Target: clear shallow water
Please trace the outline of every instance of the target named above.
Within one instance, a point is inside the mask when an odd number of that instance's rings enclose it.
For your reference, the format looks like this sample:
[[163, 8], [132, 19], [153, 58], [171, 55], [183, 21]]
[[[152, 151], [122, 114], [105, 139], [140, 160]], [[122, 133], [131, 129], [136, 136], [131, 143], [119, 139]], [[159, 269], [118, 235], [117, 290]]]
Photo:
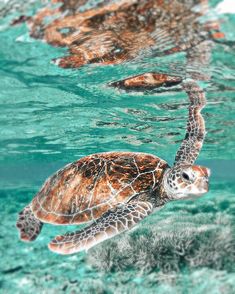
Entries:
[[[0, 286], [3, 293], [28, 293], [32, 291], [40, 293], [140, 293], [215, 293], [234, 293], [235, 280], [234, 276], [235, 184], [234, 168], [235, 156], [234, 138], [235, 110], [235, 69], [234, 45], [215, 44], [212, 53], [212, 61], [209, 70], [212, 75], [212, 80], [204, 85], [207, 95], [208, 104], [203, 112], [208, 133], [198, 162], [206, 165], [212, 169], [211, 190], [206, 196], [196, 201], [181, 201], [167, 204], [160, 212], [154, 214], [141, 223], [137, 229], [106, 242], [85, 253], [69, 256], [58, 256], [48, 251], [47, 244], [52, 237], [59, 233], [65, 232], [68, 228], [45, 226], [37, 241], [31, 244], [24, 244], [19, 241], [15, 225], [17, 214], [32, 198], [46, 178], [53, 172], [67, 163], [91, 153], [114, 150], [124, 150], [148, 152], [158, 155], [172, 163], [175, 153], [184, 134], [184, 129], [187, 117], [187, 97], [178, 87], [142, 93], [120, 91], [107, 87], [107, 83], [151, 69], [157, 71], [179, 73], [185, 77], [185, 55], [181, 54], [158, 58], [141, 60], [117, 66], [103, 66], [90, 65], [78, 70], [67, 70], [61, 69], [50, 63], [51, 59], [63, 55], [65, 49], [52, 47], [40, 41], [29, 39], [26, 25], [12, 28], [8, 26], [10, 16], [1, 18], [0, 45], [0, 113], [0, 175], [1, 223], [0, 242], [1, 252]], [[235, 40], [233, 30], [235, 19], [233, 15], [227, 15], [223, 17], [222, 29], [230, 41]], [[35, 9], [35, 5], [28, 5], [25, 9]]]

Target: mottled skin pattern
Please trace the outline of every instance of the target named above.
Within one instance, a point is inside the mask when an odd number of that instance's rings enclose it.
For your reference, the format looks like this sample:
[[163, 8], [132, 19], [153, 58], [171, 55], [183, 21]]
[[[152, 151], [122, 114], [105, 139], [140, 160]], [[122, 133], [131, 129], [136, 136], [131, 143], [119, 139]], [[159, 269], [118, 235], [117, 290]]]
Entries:
[[103, 216], [86, 228], [75, 233], [68, 233], [63, 236], [58, 236], [49, 244], [49, 248], [53, 251], [58, 252], [58, 248], [63, 248], [63, 254], [68, 254], [79, 251], [83, 250], [87, 250], [98, 243], [110, 238], [118, 234], [131, 228], [144, 218], [148, 216], [152, 211], [152, 204], [148, 202], [144, 202], [140, 201], [136, 202], [133, 201], [124, 205], [117, 206], [117, 208], [113, 210], [107, 212], [103, 214]]
[[184, 163], [192, 165], [195, 161], [202, 147], [205, 136], [205, 125], [204, 120], [201, 114], [201, 110], [203, 109], [206, 104], [205, 94], [201, 88], [195, 83], [186, 83], [182, 86], [188, 95], [190, 101], [189, 108], [189, 112], [187, 125], [187, 129], [186, 133], [185, 138], [182, 143], [180, 148], [177, 153], [175, 159], [175, 165]]
[[91, 155], [83, 158], [67, 166], [48, 179], [42, 189], [36, 196], [32, 202], [32, 210], [36, 217], [44, 222], [60, 224], [78, 224], [97, 219], [106, 211], [122, 203], [128, 202], [132, 199], [144, 199], [151, 194], [153, 194], [153, 202], [155, 197], [154, 192], [161, 183], [163, 172], [168, 166], [166, 162], [152, 155], [141, 153], [119, 152], [110, 152]]
[[37, 218], [35, 218], [35, 216], [31, 209], [31, 204], [27, 206], [26, 206], [23, 211], [19, 213], [18, 221], [17, 223], [17, 227], [20, 231], [20, 236], [22, 241], [32, 241], [36, 239], [38, 235], [41, 231], [42, 225], [43, 225], [41, 221]]
[[186, 136], [176, 155], [176, 161], [172, 168], [163, 160], [153, 155], [141, 153], [121, 152], [114, 152], [95, 154], [83, 158], [66, 166], [48, 179], [29, 205], [25, 207], [19, 215], [17, 226], [20, 232], [21, 241], [33, 241], [40, 232], [43, 222], [68, 225], [94, 221], [91, 225], [82, 230], [56, 237], [48, 246], [52, 251], [62, 254], [71, 254], [91, 247], [132, 227], [148, 215], [155, 209], [161, 208], [167, 201], [201, 196], [208, 191], [209, 170], [204, 167], [193, 165], [201, 149], [205, 133], [204, 121], [200, 112], [205, 103], [204, 94], [195, 82], [186, 82], [182, 85], [190, 98], [189, 113]]
[[[199, 154], [202, 147], [206, 132], [205, 128], [205, 124], [201, 111], [206, 104], [206, 100], [204, 91], [200, 88], [196, 82], [187, 82], [183, 84], [183, 88], [188, 95], [190, 103], [188, 109], [188, 118], [186, 132], [184, 140], [183, 140], [179, 149], [176, 154], [175, 159], [174, 165], [170, 173], [167, 177], [167, 182], [171, 189], [177, 185], [182, 188], [186, 188], [186, 184], [183, 179], [179, 179], [176, 181], [182, 171], [182, 166], [184, 166], [184, 170], [187, 171], [186, 175], [187, 179], [192, 172], [201, 174], [205, 176], [205, 178], [209, 178], [211, 172], [206, 168], [199, 166], [193, 166], [194, 163]], [[203, 184], [208, 185], [208, 181]], [[190, 168], [193, 171], [189, 171]]]

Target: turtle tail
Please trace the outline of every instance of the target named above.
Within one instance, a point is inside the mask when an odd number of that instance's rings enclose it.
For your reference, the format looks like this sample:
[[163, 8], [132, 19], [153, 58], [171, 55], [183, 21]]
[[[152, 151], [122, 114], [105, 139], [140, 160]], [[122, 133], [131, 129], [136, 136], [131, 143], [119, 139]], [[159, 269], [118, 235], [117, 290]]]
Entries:
[[43, 223], [35, 217], [31, 209], [31, 205], [27, 205], [19, 214], [18, 219], [16, 225], [20, 232], [20, 238], [22, 241], [29, 242], [35, 240], [39, 234], [41, 230]]

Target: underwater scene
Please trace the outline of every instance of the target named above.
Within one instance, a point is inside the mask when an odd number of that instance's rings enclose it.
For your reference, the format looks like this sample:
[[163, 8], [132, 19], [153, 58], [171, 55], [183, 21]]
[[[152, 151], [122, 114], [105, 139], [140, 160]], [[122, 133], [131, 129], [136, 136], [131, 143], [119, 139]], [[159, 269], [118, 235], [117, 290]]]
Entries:
[[[51, 0], [0, 0], [0, 213], [1, 219], [0, 242], [0, 293], [74, 293], [187, 294], [235, 294], [235, 74], [235, 2], [227, 0], [172, 0], [120, 0]], [[71, 220], [65, 212], [60, 223], [49, 214], [43, 215], [45, 201], [37, 200], [43, 212], [35, 211], [29, 222], [37, 216], [46, 223], [37, 231], [34, 242], [21, 242], [19, 232], [23, 226], [16, 227], [19, 213], [30, 203], [49, 177], [68, 164], [91, 154], [111, 151], [148, 153], [158, 157], [174, 167], [180, 162], [191, 166], [197, 157], [196, 164], [209, 168], [211, 172], [209, 179], [209, 191], [200, 197], [180, 197], [158, 203], [152, 213], [132, 227], [102, 242], [96, 242], [86, 250], [66, 252], [64, 247], [59, 248], [58, 254], [49, 250], [48, 245], [56, 236], [86, 228], [87, 224], [78, 225]], [[116, 202], [108, 208], [96, 209], [97, 216], [88, 220], [97, 219], [111, 207], [111, 213], [115, 214]], [[125, 191], [120, 201], [123, 205], [132, 198], [133, 192]], [[144, 177], [143, 184], [130, 187], [138, 196], [148, 178]], [[162, 185], [157, 192], [162, 194], [165, 187], [160, 174], [156, 174], [154, 179]], [[125, 174], [120, 167], [111, 176], [120, 181]], [[141, 194], [141, 202], [148, 203], [150, 195]], [[135, 166], [142, 176], [150, 172], [140, 172], [142, 165], [138, 161]], [[62, 181], [52, 194], [65, 189]], [[194, 90], [187, 88], [187, 81], [199, 87]], [[95, 174], [92, 170], [85, 175], [92, 180]], [[81, 190], [86, 183], [82, 177]]]

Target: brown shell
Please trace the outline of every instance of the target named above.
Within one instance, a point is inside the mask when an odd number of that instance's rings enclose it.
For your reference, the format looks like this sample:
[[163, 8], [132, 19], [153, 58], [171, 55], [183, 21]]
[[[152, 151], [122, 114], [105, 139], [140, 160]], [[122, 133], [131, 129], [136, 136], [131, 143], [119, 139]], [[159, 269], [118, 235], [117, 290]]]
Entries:
[[94, 154], [83, 158], [64, 167], [48, 179], [43, 186], [32, 202], [32, 209], [36, 217], [45, 222], [59, 224], [78, 224], [99, 218], [105, 212], [119, 203], [125, 203], [133, 197], [139, 194], [148, 193], [153, 190], [161, 178], [163, 172], [168, 165], [166, 162], [155, 156], [142, 153], [118, 152], [109, 152], [107, 153]]

